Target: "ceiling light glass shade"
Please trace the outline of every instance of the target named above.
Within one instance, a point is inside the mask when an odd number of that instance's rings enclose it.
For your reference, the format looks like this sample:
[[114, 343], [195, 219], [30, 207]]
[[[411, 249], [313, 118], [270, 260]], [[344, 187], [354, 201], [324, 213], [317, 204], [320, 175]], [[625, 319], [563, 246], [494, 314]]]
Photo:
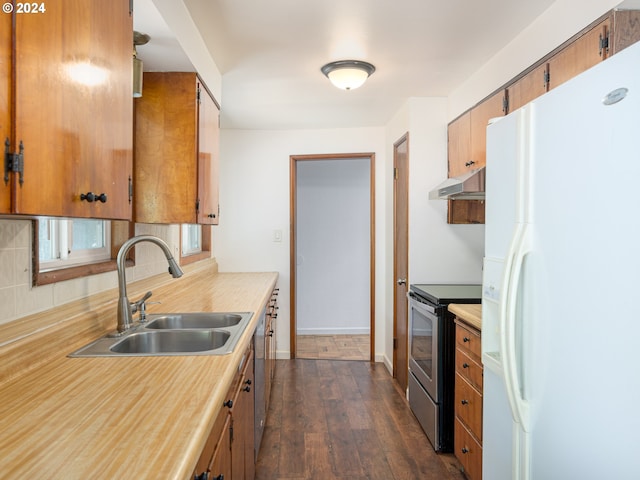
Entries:
[[375, 67], [371, 64], [366, 62], [353, 60], [335, 61], [325, 65], [321, 69], [322, 73], [329, 78], [333, 85], [340, 89], [349, 90], [355, 89], [363, 85], [369, 76], [375, 71]]

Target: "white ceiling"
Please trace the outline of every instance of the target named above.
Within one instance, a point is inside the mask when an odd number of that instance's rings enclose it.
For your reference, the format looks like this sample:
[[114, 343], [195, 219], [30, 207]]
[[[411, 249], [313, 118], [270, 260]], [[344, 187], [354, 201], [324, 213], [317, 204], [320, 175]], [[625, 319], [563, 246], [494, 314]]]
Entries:
[[[386, 125], [408, 97], [447, 96], [555, 1], [553, 0], [314, 0], [183, 0], [222, 75], [222, 128], [276, 129], [369, 127]], [[138, 47], [138, 56], [145, 62], [145, 70], [194, 70], [151, 0], [134, 0], [134, 28], [153, 37], [147, 45]], [[344, 91], [334, 88], [319, 70], [323, 64], [341, 59], [364, 60], [376, 65], [376, 71], [361, 89]]]

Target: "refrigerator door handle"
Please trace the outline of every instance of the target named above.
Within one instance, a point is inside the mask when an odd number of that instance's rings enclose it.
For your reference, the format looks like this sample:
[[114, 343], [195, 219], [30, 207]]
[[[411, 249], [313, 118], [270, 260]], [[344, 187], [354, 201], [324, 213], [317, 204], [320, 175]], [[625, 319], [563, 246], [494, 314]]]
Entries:
[[519, 423], [525, 432], [529, 432], [529, 405], [522, 395], [521, 381], [518, 370], [517, 357], [516, 325], [518, 320], [517, 315], [517, 306], [519, 287], [522, 276], [522, 271], [525, 258], [530, 249], [530, 240], [528, 224], [517, 224], [506, 261], [502, 290], [503, 294], [500, 304], [501, 352], [503, 373], [507, 395], [515, 422]]

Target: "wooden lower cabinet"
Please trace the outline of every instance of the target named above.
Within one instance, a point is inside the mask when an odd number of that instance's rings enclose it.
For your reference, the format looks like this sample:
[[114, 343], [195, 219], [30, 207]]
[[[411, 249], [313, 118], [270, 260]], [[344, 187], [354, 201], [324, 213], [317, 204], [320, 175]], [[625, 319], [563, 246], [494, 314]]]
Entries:
[[193, 476], [194, 480], [253, 480], [255, 476], [254, 429], [254, 396], [253, 383], [254, 379], [253, 346], [253, 341], [248, 348], [237, 374], [224, 400], [223, 407], [219, 413], [198, 461]]
[[267, 305], [265, 327], [265, 393], [266, 411], [268, 411], [270, 400], [271, 388], [275, 373], [276, 345], [276, 323], [278, 307], [277, 300], [279, 289], [275, 288]]
[[456, 319], [456, 345], [455, 362], [456, 366], [455, 383], [455, 409], [454, 450], [456, 458], [461, 462], [465, 474], [469, 480], [480, 480], [482, 476], [482, 418], [483, 368], [481, 362], [481, 336], [479, 331], [464, 322], [459, 315]]

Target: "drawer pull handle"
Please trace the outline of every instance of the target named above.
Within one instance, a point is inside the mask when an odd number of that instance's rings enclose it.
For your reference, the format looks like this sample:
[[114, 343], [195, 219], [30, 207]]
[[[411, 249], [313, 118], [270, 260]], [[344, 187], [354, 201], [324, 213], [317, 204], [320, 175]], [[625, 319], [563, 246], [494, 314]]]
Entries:
[[461, 366], [464, 368], [469, 368], [469, 364], [467, 363], [465, 363]]
[[469, 452], [469, 450], [465, 447], [464, 446], [461, 450], [463, 454], [465, 454]]
[[461, 404], [463, 405], [467, 405], [469, 404], [468, 400], [464, 399], [462, 401], [461, 399]]

